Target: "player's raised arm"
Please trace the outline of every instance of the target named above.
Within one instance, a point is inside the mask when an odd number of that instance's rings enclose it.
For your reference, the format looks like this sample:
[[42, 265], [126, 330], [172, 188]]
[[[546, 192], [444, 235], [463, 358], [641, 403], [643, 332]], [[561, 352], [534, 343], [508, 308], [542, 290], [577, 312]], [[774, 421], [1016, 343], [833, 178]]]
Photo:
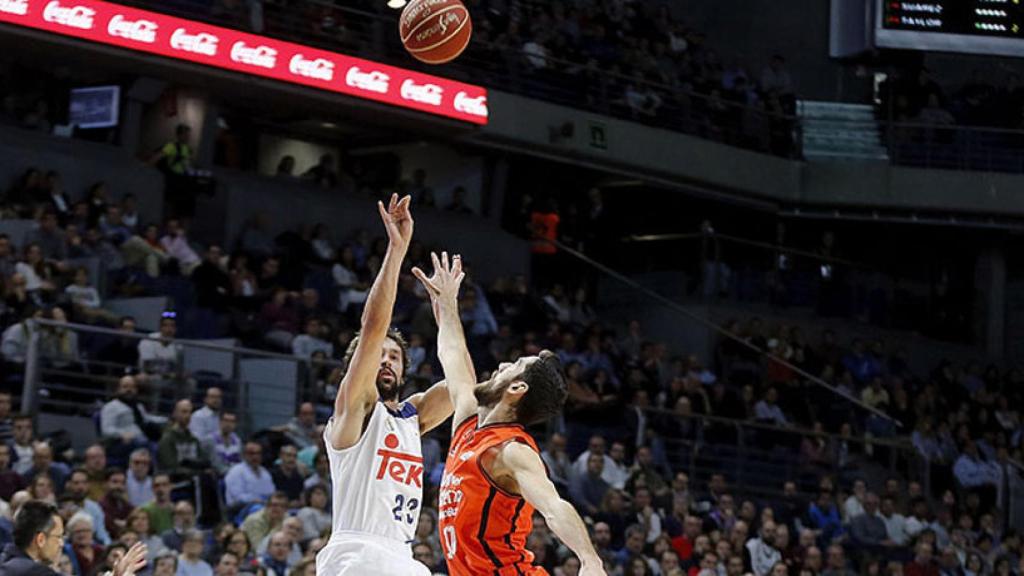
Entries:
[[359, 440], [366, 415], [377, 399], [376, 379], [380, 367], [383, 344], [389, 330], [401, 266], [413, 234], [413, 221], [409, 209], [411, 197], [407, 196], [399, 200], [397, 195], [393, 194], [386, 209], [382, 202], [378, 202], [378, 209], [389, 239], [388, 247], [380, 270], [369, 292], [362, 315], [359, 339], [340, 386], [335, 405], [335, 422], [331, 429], [331, 445], [339, 450], [351, 447]]
[[499, 469], [504, 470], [515, 479], [522, 497], [532, 506], [543, 515], [548, 526], [557, 537], [577, 555], [581, 562], [580, 576], [606, 576], [602, 563], [591, 542], [585, 525], [573, 506], [559, 496], [555, 487], [548, 477], [543, 462], [538, 454], [530, 446], [517, 442], [509, 442], [500, 451], [495, 465]]
[[438, 326], [438, 357], [441, 362], [447, 384], [447, 388], [454, 411], [453, 432], [455, 427], [477, 412], [477, 404], [473, 391], [477, 383], [475, 371], [466, 343], [458, 307], [458, 292], [465, 275], [462, 271], [461, 257], [456, 255], [450, 263], [447, 252], [443, 252], [440, 260], [435, 252], [431, 255], [434, 266], [434, 275], [428, 279], [421, 269], [415, 267], [412, 272], [423, 284], [430, 294]]

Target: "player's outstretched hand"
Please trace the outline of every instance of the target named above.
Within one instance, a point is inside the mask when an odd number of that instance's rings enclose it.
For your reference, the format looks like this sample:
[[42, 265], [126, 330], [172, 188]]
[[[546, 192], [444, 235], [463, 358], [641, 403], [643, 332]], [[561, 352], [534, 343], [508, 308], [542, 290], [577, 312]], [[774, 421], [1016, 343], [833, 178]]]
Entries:
[[378, 208], [390, 242], [392, 246], [404, 249], [408, 248], [413, 234], [414, 223], [409, 208], [412, 196], [406, 196], [400, 199], [397, 194], [392, 194], [387, 209], [382, 202], [378, 200]]
[[454, 255], [450, 263], [447, 251], [442, 253], [440, 260], [437, 254], [432, 252], [431, 256], [434, 267], [434, 274], [429, 279], [420, 268], [415, 267], [411, 270], [424, 286], [433, 300], [452, 302], [457, 300], [460, 286], [466, 274], [462, 270], [461, 255]]
[[147, 546], [141, 542], [136, 542], [116, 564], [113, 568], [113, 576], [133, 576], [140, 571], [146, 566]]
[[607, 573], [600, 561], [596, 563], [583, 564], [578, 572], [579, 576], [607, 576]]

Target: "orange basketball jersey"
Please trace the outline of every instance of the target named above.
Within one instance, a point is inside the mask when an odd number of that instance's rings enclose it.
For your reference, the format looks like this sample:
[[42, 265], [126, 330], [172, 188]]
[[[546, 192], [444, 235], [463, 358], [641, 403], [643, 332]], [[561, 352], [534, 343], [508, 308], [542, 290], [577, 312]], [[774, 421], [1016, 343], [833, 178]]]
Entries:
[[533, 508], [520, 496], [507, 492], [492, 482], [479, 459], [490, 450], [509, 442], [523, 442], [538, 451], [537, 445], [519, 424], [500, 424], [477, 427], [478, 417], [473, 415], [458, 426], [447, 458], [439, 496], [439, 526], [442, 546], [451, 576], [475, 576], [483, 574], [497, 576], [536, 576], [548, 574], [542, 568], [531, 566], [535, 555], [526, 549], [526, 540], [532, 529]]

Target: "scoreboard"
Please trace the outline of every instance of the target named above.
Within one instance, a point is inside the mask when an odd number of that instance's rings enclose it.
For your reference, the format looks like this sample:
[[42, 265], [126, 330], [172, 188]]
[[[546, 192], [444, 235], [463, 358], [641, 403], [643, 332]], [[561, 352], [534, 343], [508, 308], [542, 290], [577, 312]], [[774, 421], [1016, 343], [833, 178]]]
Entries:
[[934, 51], [1024, 57], [1024, 0], [831, 0], [831, 55], [837, 57], [853, 56], [875, 48]]
[[1016, 56], [1024, 56], [1024, 0], [876, 0], [875, 43], [877, 47]]

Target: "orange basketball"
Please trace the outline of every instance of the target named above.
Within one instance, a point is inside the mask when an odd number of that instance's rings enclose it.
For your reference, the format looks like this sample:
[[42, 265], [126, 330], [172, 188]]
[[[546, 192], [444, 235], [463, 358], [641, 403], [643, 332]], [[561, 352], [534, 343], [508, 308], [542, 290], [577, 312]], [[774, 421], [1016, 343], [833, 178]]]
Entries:
[[411, 55], [421, 61], [430, 64], [441, 64], [449, 62], [458, 57], [468, 46], [472, 33], [472, 24], [469, 12], [460, 0], [413, 0], [405, 6], [400, 19], [400, 32], [402, 43]]

